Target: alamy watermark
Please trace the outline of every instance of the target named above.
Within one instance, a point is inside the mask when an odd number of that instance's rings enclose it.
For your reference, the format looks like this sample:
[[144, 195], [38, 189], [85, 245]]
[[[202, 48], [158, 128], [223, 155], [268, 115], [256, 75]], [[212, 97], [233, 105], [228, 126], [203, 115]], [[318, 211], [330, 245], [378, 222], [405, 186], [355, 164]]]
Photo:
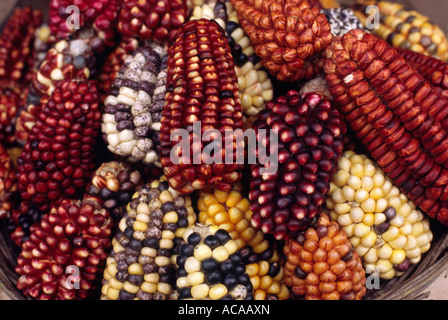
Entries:
[[71, 275], [67, 277], [65, 284], [66, 288], [70, 290], [75, 289], [80, 289], [80, 274], [79, 267], [78, 267], [74, 265], [70, 265], [66, 267], [65, 273], [67, 274], [71, 274]]
[[72, 32], [80, 29], [80, 10], [78, 6], [74, 5], [70, 5], [66, 7], [65, 12], [65, 13], [69, 15], [66, 19], [66, 28], [70, 31]]

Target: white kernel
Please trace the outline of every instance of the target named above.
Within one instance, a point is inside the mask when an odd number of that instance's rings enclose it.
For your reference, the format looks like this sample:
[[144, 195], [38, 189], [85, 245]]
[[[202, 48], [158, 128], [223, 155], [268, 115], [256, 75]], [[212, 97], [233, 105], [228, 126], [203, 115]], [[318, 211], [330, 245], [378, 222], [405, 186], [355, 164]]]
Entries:
[[351, 207], [350, 214], [351, 220], [356, 223], [362, 222], [364, 217], [364, 211], [360, 208], [362, 207], [353, 207], [352, 209]]
[[[374, 216], [375, 220], [374, 221], [374, 225], [378, 225], [386, 221], [386, 215], [385, 217], [384, 213], [380, 212], [381, 213], [375, 213]], [[378, 205], [378, 202], [377, 203]]]
[[376, 200], [376, 212], [380, 213], [384, 212], [387, 208], [389, 204], [387, 200], [383, 198]]
[[373, 264], [375, 264], [377, 261], [378, 260], [377, 249], [373, 248], [370, 248], [366, 254], [364, 255], [363, 260], [364, 263]]
[[389, 259], [393, 252], [393, 248], [388, 244], [387, 243], [382, 246], [382, 247], [378, 249], [378, 257], [381, 259]]
[[354, 233], [356, 236], [361, 238], [367, 235], [371, 230], [371, 228], [362, 223], [358, 223], [356, 226], [355, 224]]
[[361, 184], [362, 188], [368, 192], [371, 192], [374, 186], [374, 183], [372, 177], [367, 176], [363, 176], [361, 179]]
[[361, 203], [361, 208], [367, 213], [371, 213], [375, 212], [376, 205], [376, 201], [375, 200], [371, 198], [367, 198], [366, 200]]
[[368, 252], [370, 248], [369, 247], [361, 246], [363, 245], [358, 245], [355, 249], [356, 253], [361, 257], [365, 257], [363, 256]]
[[357, 190], [361, 188], [362, 184], [360, 177], [359, 177], [355, 175], [352, 175], [348, 178], [347, 183], [352, 189]]
[[376, 242], [377, 238], [377, 236], [376, 234], [372, 229], [368, 234], [361, 239], [361, 245], [368, 247], [373, 247]]
[[354, 201], [355, 199], [355, 193], [354, 189], [349, 186], [345, 185], [342, 190], [342, 194], [345, 200], [348, 201]]
[[344, 214], [350, 212], [351, 208], [351, 206], [347, 203], [339, 203], [335, 205], [334, 211], [338, 214]]
[[391, 241], [389, 241], [389, 245], [390, 244], [392, 248], [397, 249], [402, 249], [406, 247], [407, 243], [407, 237], [401, 234], [397, 236], [397, 238]]

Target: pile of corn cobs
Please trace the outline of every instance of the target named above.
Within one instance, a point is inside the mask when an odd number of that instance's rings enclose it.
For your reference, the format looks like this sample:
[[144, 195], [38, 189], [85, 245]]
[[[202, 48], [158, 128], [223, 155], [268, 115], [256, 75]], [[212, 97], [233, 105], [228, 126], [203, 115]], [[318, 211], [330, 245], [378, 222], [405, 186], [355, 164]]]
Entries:
[[[15, 271], [20, 275], [16, 288], [33, 299], [84, 299], [98, 295], [103, 299], [139, 300], [200, 299], [219, 300], [362, 299], [366, 292], [366, 274], [376, 272], [383, 280], [400, 276], [429, 250], [433, 238], [430, 222], [448, 225], [448, 64], [448, 40], [424, 16], [389, 2], [360, 0], [354, 8], [328, 8], [328, 1], [290, 0], [199, 0], [140, 0], [51, 0], [48, 25], [42, 22], [42, 13], [31, 8], [16, 9], [0, 34], [0, 218], [19, 255]], [[362, 9], [373, 4], [381, 6], [381, 28], [371, 35]], [[64, 9], [75, 5], [75, 19]]]

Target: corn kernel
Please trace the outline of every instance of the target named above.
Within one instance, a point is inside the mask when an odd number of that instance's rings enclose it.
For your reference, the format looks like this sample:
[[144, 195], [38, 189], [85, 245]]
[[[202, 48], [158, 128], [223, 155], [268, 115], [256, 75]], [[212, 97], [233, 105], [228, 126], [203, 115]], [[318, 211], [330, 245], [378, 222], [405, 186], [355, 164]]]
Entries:
[[382, 212], [380, 213], [375, 213], [374, 216], [374, 225], [378, 225], [386, 221], [386, 216]]
[[385, 178], [384, 174], [378, 173], [377, 173], [373, 175], [373, 179], [374, 187], [380, 188], [384, 185], [385, 179]]
[[387, 243], [382, 246], [382, 247], [378, 249], [378, 257], [381, 259], [385, 259], [385, 260], [389, 259], [393, 252], [393, 248], [388, 244]]
[[343, 187], [342, 192], [343, 198], [347, 201], [354, 201], [355, 199], [355, 192], [351, 187], [346, 185], [346, 186]]
[[209, 296], [211, 300], [218, 300], [225, 296], [226, 295], [228, 291], [224, 284], [218, 284], [216, 285], [214, 285], [209, 291]]
[[350, 216], [353, 222], [358, 223], [363, 221], [364, 215], [365, 214], [361, 207], [353, 207], [350, 211]]
[[361, 239], [361, 245], [368, 247], [373, 247], [376, 242], [377, 238], [377, 236], [376, 234], [372, 229], [368, 234]]
[[401, 249], [406, 247], [407, 243], [407, 237], [403, 235], [400, 234], [395, 240], [389, 241], [389, 244], [395, 249]]
[[349, 180], [350, 175], [347, 171], [340, 170], [334, 175], [333, 182], [337, 187], [343, 187], [347, 184], [348, 178]]
[[376, 248], [370, 248], [366, 254], [365, 254], [363, 258], [363, 262], [369, 264], [374, 264], [376, 263], [378, 259], [377, 250]]
[[348, 187], [349, 185], [352, 189], [357, 190], [361, 188], [362, 184], [360, 177], [359, 177], [355, 175], [351, 175], [348, 179], [347, 181]]
[[352, 225], [353, 223], [352, 218], [351, 220], [350, 214], [346, 213], [346, 214], [339, 215], [337, 218], [338, 224], [343, 227]]
[[413, 228], [412, 235], [416, 237], [417, 238], [422, 234], [424, 233], [424, 228], [422, 223], [421, 222], [417, 222], [413, 224]]
[[347, 203], [339, 203], [335, 205], [334, 211], [338, 214], [344, 214], [350, 212], [351, 208], [351, 206]]
[[361, 208], [367, 213], [371, 213], [375, 212], [376, 205], [376, 201], [375, 200], [371, 198], [367, 198], [366, 200], [361, 203]]
[[205, 279], [204, 273], [200, 271], [196, 271], [198, 272], [193, 272], [188, 274], [187, 276], [187, 280], [190, 285], [190, 286], [194, 286], [203, 283]]
[[362, 203], [369, 197], [369, 193], [366, 191], [362, 189], [358, 189], [355, 194], [355, 200], [356, 202], [361, 204]]
[[342, 229], [346, 234], [348, 238], [349, 238], [353, 237], [354, 233], [354, 229], [355, 225], [353, 223], [346, 226], [343, 226]]
[[360, 238], [356, 236], [352, 236], [349, 240], [353, 247], [355, 248], [359, 246], [361, 242], [361, 239]]
[[363, 222], [365, 225], [370, 227], [374, 225], [374, 219], [375, 221], [374, 214], [372, 213], [368, 213], [366, 214], [365, 214], [363, 218]]
[[361, 257], [365, 257], [363, 256], [368, 252], [370, 248], [369, 247], [361, 246], [363, 245], [359, 245], [355, 247], [355, 249], [356, 253]]
[[209, 287], [207, 284], [203, 283], [192, 287], [191, 290], [191, 294], [193, 299], [197, 300], [201, 300], [207, 297], [209, 293]]
[[410, 250], [406, 250], [406, 256], [411, 259], [414, 258], [420, 257], [421, 253], [420, 248], [418, 247], [413, 248], [415, 249]]

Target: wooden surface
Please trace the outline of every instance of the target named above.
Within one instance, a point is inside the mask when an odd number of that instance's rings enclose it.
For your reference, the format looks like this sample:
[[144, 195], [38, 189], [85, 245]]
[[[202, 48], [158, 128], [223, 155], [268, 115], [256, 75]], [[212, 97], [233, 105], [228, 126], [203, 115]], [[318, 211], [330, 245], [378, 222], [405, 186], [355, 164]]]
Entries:
[[[431, 18], [432, 21], [440, 26], [445, 33], [448, 31], [448, 19], [445, 17], [448, 13], [448, 0], [391, 0], [394, 2], [402, 3], [410, 7]], [[427, 289], [432, 292], [431, 293], [430, 299], [439, 300], [448, 300], [448, 279], [445, 272]], [[0, 21], [3, 21], [8, 15], [10, 13], [16, 2], [15, 0], [0, 0]], [[46, 7], [49, 1], [27, 0], [23, 0], [19, 3], [25, 4], [29, 4], [36, 8], [44, 10]], [[0, 290], [0, 300], [6, 300], [9, 298]]]

